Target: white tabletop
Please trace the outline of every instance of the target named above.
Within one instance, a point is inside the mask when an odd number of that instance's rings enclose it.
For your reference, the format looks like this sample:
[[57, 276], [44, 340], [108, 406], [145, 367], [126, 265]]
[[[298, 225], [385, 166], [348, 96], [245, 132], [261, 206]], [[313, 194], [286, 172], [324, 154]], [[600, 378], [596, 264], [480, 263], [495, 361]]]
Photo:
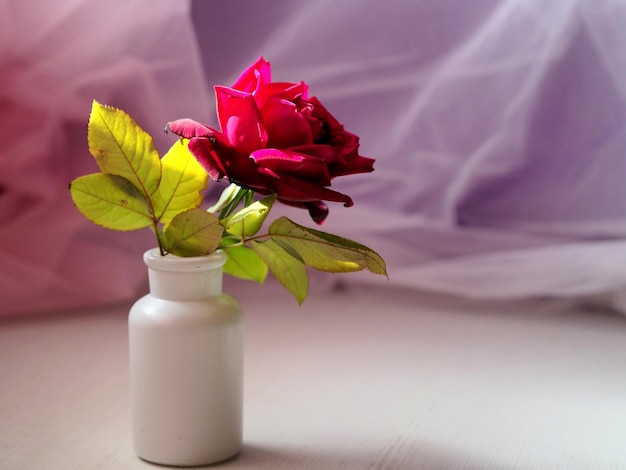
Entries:
[[[444, 299], [390, 287], [353, 287], [330, 294], [315, 292], [300, 309], [290, 296], [272, 288], [236, 293], [246, 314], [246, 352], [244, 432], [245, 447], [238, 457], [216, 468], [293, 469], [626, 469], [626, 319], [617, 315], [547, 301], [490, 304]], [[136, 458], [130, 445], [126, 317], [128, 306], [95, 311], [0, 320], [0, 469], [146, 469], [155, 467]]]

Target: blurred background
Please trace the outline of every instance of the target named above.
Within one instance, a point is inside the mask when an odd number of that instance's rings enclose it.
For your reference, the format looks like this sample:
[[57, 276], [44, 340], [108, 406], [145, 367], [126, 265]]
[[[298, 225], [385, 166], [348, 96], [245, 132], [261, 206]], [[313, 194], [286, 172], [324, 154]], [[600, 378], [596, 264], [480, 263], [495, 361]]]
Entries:
[[[62, 0], [53, 3], [30, 0], [0, 0], [0, 314], [11, 315], [91, 307], [130, 301], [147, 288], [141, 253], [153, 245], [151, 232], [116, 233], [90, 225], [73, 206], [66, 185], [77, 176], [98, 170], [87, 149], [86, 128], [92, 99], [126, 110], [153, 136], [162, 154], [174, 141], [161, 131], [168, 121], [186, 116], [216, 126], [213, 85], [230, 85], [260, 55], [271, 61], [274, 81], [303, 81], [347, 129], [361, 137], [361, 154], [376, 158], [375, 173], [341, 178], [332, 186], [354, 198], [354, 208], [332, 205], [324, 230], [355, 239], [377, 250], [388, 262], [390, 281], [367, 274], [341, 277], [345, 282], [377, 282], [451, 295], [487, 299], [559, 297], [626, 311], [626, 183], [626, 3], [618, 0], [413, 0], [361, 1], [299, 0], [124, 1]], [[298, 222], [309, 223], [305, 212], [289, 212]]]

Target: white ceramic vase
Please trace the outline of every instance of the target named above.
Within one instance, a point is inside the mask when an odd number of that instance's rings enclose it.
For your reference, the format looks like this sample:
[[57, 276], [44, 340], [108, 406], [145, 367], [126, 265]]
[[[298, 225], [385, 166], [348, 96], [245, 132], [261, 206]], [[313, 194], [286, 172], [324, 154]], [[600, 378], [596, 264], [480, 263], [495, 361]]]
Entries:
[[218, 462], [236, 455], [242, 447], [243, 332], [242, 313], [236, 301], [222, 292], [222, 268], [227, 256], [219, 251], [209, 256], [184, 258], [170, 255], [161, 256], [157, 248], [144, 253], [144, 260], [148, 268], [150, 293], [137, 301], [130, 310], [129, 325], [132, 425], [133, 446], [138, 456], [145, 460], [163, 465], [184, 466], [197, 466]]

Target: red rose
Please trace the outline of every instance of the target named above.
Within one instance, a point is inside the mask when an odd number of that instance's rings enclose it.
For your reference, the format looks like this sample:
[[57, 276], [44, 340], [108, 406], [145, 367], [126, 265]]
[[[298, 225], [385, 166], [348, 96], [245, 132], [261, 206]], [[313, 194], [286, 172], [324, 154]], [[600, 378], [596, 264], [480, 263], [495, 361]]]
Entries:
[[308, 86], [304, 83], [271, 83], [270, 63], [260, 57], [253, 65], [246, 69], [232, 87], [216, 86], [217, 113], [221, 132], [189, 119], [183, 119], [168, 123], [167, 128], [179, 136], [190, 139], [189, 149], [207, 171], [211, 178], [217, 181], [224, 177], [241, 186], [253, 189], [262, 194], [276, 193], [278, 200], [286, 204], [307, 209], [315, 222], [322, 223], [329, 211], [324, 201], [342, 202], [346, 207], [353, 204], [351, 197], [329, 189], [333, 177], [373, 171], [374, 160], [358, 155], [359, 141], [357, 136], [346, 131], [315, 97], [307, 98]]

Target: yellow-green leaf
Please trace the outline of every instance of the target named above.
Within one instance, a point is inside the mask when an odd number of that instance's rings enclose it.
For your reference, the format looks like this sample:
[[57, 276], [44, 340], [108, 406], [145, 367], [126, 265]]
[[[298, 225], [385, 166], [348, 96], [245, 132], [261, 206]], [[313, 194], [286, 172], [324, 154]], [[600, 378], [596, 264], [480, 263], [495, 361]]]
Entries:
[[259, 283], [263, 283], [268, 273], [268, 268], [264, 261], [251, 249], [242, 245], [236, 245], [234, 246], [223, 246], [222, 249], [227, 255], [227, 261], [223, 268], [225, 274], [228, 274], [242, 279], [255, 281]]
[[210, 212], [214, 213], [221, 210], [227, 206], [234, 198], [240, 189], [238, 185], [232, 183], [224, 189], [220, 195], [217, 202], [212, 206], [207, 209]]
[[162, 174], [159, 187], [152, 197], [154, 211], [158, 220], [163, 223], [169, 223], [175, 215], [188, 209], [199, 207], [204, 199], [201, 193], [206, 189], [208, 181], [208, 174], [191, 154], [187, 147], [187, 140], [179, 139], [166, 154], [161, 161], [162, 169]]
[[88, 128], [88, 142], [90, 151], [102, 172], [123, 177], [132, 183], [140, 193], [148, 197], [157, 189], [161, 176], [161, 162], [151, 136], [146, 132], [126, 113], [112, 107], [102, 105], [94, 101], [92, 105]]
[[239, 236], [251, 237], [260, 230], [276, 199], [276, 195], [271, 195], [253, 203], [222, 221], [222, 224], [229, 233]]
[[337, 273], [342, 272], [352, 272], [367, 269], [373, 273], [386, 275], [386, 265], [382, 257], [369, 248], [352, 240], [305, 227], [297, 224], [286, 217], [280, 217], [270, 225], [269, 232], [277, 242], [287, 250], [295, 251], [302, 259], [306, 265], [322, 271]]
[[82, 176], [76, 179], [69, 185], [70, 192], [75, 205], [86, 218], [96, 224], [110, 229], [122, 231], [129, 231], [149, 226], [152, 222], [152, 218], [148, 208], [146, 200], [129, 181], [119, 176], [98, 173]]
[[273, 240], [271, 239], [263, 242], [255, 241], [249, 245], [259, 256], [265, 263], [273, 274], [286, 289], [293, 294], [299, 304], [302, 304], [308, 294], [308, 276], [304, 263], [299, 259], [291, 254]]
[[212, 253], [217, 249], [223, 232], [223, 228], [216, 216], [201, 209], [195, 208], [178, 214], [165, 226], [163, 236], [164, 246], [165, 250], [178, 256], [188, 257], [191, 256], [202, 256]]

